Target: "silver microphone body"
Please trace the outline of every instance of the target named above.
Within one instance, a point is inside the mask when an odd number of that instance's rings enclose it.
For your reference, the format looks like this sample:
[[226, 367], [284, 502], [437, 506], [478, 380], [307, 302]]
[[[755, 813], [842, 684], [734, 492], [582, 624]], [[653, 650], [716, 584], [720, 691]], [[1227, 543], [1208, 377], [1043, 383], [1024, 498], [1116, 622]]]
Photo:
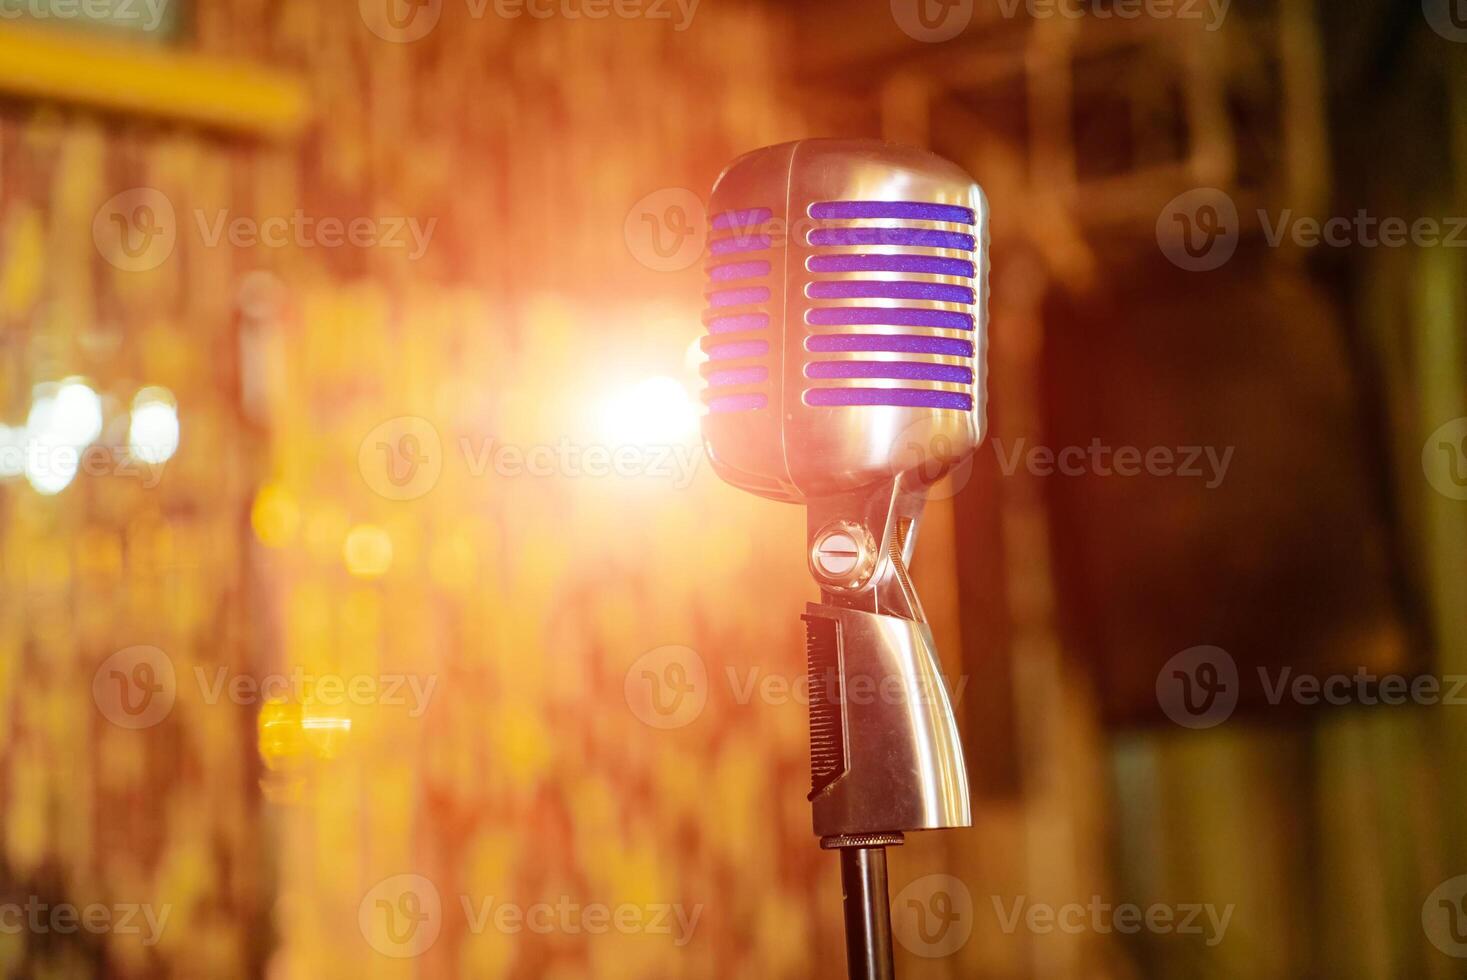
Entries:
[[954, 714], [926, 621], [907, 572], [927, 487], [972, 452], [984, 436], [988, 208], [980, 187], [956, 165], [923, 151], [870, 140], [808, 140], [766, 148], [738, 158], [720, 177], [712, 193], [708, 299], [703, 434], [713, 467], [727, 482], [766, 497], [808, 505], [809, 566], [822, 590], [822, 602], [807, 606], [814, 831], [827, 841], [971, 824], [967, 778]]

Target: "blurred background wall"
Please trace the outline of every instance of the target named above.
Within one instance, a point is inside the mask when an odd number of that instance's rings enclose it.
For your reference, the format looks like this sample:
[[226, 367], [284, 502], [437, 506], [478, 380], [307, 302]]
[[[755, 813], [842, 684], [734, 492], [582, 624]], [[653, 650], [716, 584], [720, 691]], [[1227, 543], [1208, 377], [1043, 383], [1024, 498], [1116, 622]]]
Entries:
[[[806, 135], [879, 135], [950, 155], [982, 182], [994, 208], [992, 439], [932, 502], [917, 573], [958, 697], [978, 799], [973, 831], [915, 838], [891, 855], [900, 969], [919, 977], [1447, 977], [1464, 972], [1422, 926], [1429, 892], [1467, 867], [1457, 780], [1466, 747], [1459, 707], [1289, 709], [1248, 681], [1258, 668], [1441, 676], [1464, 672], [1463, 507], [1423, 472], [1422, 443], [1463, 411], [1462, 253], [1446, 247], [1320, 248], [1269, 244], [1279, 214], [1461, 215], [1467, 155], [1461, 48], [1414, 5], [1363, 4], [1348, 16], [1292, 0], [1161, 17], [1060, 16], [1031, 5], [709, 1], [636, 17], [512, 16], [451, 0], [342, 4], [212, 0], [171, 9], [145, 31], [35, 14], [0, 22], [0, 418], [10, 449], [61, 439], [81, 379], [97, 396], [96, 464], [70, 473], [62, 454], [7, 455], [0, 515], [0, 900], [167, 906], [156, 944], [122, 932], [0, 931], [0, 960], [12, 976], [841, 977], [837, 870], [808, 832], [806, 709], [787, 687], [803, 675], [801, 513], [723, 487], [693, 450], [706, 189], [740, 151]], [[1017, 447], [1085, 445], [1231, 448], [1226, 479], [1058, 477], [1012, 461]], [[1086, 903], [1230, 905], [1226, 937], [1004, 926], [1012, 904]], [[1237, 709], [1200, 727], [1177, 723], [1159, 686], [1175, 656], [1200, 646], [1225, 650], [1242, 677]], [[482, 914], [505, 903], [697, 910], [687, 930], [494, 927]], [[1228, 204], [1235, 252], [1201, 270], [1167, 221]], [[378, 685], [346, 703], [323, 686], [344, 678]], [[177, 414], [176, 452], [162, 434], [135, 421]], [[632, 446], [619, 472], [586, 451]]]

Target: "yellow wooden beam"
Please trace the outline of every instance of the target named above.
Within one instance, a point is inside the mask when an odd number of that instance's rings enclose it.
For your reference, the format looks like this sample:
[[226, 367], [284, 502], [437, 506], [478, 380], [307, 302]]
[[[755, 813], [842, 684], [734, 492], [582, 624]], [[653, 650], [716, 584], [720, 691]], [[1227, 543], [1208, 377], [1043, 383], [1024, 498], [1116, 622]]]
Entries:
[[278, 139], [295, 135], [310, 118], [310, 101], [303, 82], [291, 75], [244, 62], [229, 61], [180, 52], [141, 43], [78, 36], [44, 28], [0, 25], [0, 94], [81, 105], [105, 111], [182, 121], [216, 129]]

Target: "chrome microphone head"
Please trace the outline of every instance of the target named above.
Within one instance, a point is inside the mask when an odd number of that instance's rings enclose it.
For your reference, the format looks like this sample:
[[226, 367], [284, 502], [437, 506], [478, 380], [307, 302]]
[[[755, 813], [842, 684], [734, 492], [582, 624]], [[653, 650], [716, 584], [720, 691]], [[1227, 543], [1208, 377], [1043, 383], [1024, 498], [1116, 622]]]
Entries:
[[979, 186], [958, 167], [924, 151], [868, 140], [808, 140], [761, 149], [738, 159], [719, 178], [710, 201], [711, 257], [709, 268], [703, 434], [714, 468], [726, 481], [754, 493], [809, 506], [808, 560], [825, 601], [807, 606], [811, 709], [812, 800], [816, 833], [831, 841], [971, 824], [967, 782], [955, 719], [924, 616], [907, 572], [926, 488], [975, 449], [984, 435], [988, 207]]
[[980, 187], [956, 165], [924, 151], [870, 140], [808, 140], [761, 149], [739, 158], [719, 177], [710, 202], [712, 239], [705, 340], [708, 414], [702, 427], [713, 468], [728, 482], [756, 493], [790, 502], [830, 496], [910, 471], [919, 482], [934, 481], [979, 445], [984, 433], [987, 242], [987, 206]]

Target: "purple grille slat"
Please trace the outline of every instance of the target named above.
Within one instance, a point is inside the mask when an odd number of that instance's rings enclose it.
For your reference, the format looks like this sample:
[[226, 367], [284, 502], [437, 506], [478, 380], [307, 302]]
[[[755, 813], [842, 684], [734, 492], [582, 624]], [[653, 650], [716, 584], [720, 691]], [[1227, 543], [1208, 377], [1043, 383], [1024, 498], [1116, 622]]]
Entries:
[[759, 277], [769, 274], [771, 267], [769, 261], [758, 261], [736, 262], [714, 267], [709, 270], [709, 279], [714, 282], [726, 282]]
[[816, 353], [845, 352], [889, 352], [971, 357], [974, 352], [973, 343], [959, 339], [901, 335], [821, 335], [808, 337], [805, 344], [807, 350]]
[[745, 288], [718, 290], [709, 293], [710, 306], [719, 307], [738, 306], [767, 301], [770, 297], [770, 290], [766, 287], [747, 287]]
[[811, 272], [824, 273], [861, 272], [892, 272], [956, 276], [973, 278], [975, 274], [975, 264], [966, 260], [927, 256], [897, 254], [899, 255], [823, 255], [810, 257], [807, 261], [807, 267]]
[[857, 246], [886, 245], [941, 248], [973, 251], [975, 247], [974, 236], [960, 233], [904, 228], [838, 228], [834, 229], [817, 229], [809, 232], [808, 243], [813, 246]]
[[768, 369], [762, 365], [709, 372], [707, 379], [709, 387], [716, 387], [759, 383], [768, 380]]
[[918, 202], [849, 201], [816, 203], [810, 207], [810, 215], [817, 219], [897, 219], [952, 222], [970, 225], [974, 224], [975, 218], [973, 211], [965, 207]]
[[972, 305], [975, 301], [974, 291], [967, 287], [935, 283], [898, 281], [838, 280], [813, 282], [807, 285], [806, 294], [809, 298], [826, 299], [880, 298], [921, 300]]
[[713, 361], [730, 360], [767, 354], [769, 347], [765, 340], [737, 342], [717, 345], [707, 349], [708, 358]]
[[804, 395], [806, 405], [821, 407], [859, 406], [882, 406], [951, 409], [970, 411], [973, 403], [970, 395], [964, 393], [911, 389], [824, 388], [807, 390]]
[[764, 394], [750, 393], [715, 397], [708, 400], [709, 413], [722, 413], [763, 409], [767, 404], [767, 398]]
[[805, 376], [812, 379], [854, 379], [871, 378], [925, 381], [970, 384], [973, 378], [972, 370], [962, 366], [903, 361], [821, 361], [806, 364]]
[[848, 307], [814, 308], [806, 312], [806, 322], [812, 325], [825, 326], [875, 325], [915, 326], [962, 330], [973, 330], [974, 320], [971, 314], [929, 309]]
[[752, 330], [766, 329], [769, 325], [769, 314], [755, 313], [710, 318], [707, 322], [708, 331], [713, 334], [730, 333]]
[[758, 225], [772, 218], [772, 210], [765, 208], [747, 209], [726, 211], [713, 216], [711, 223], [712, 230], [727, 230], [733, 228], [747, 229]]
[[714, 240], [710, 244], [710, 250], [713, 255], [722, 255], [761, 251], [769, 249], [771, 242], [770, 237], [765, 235], [743, 235]]

